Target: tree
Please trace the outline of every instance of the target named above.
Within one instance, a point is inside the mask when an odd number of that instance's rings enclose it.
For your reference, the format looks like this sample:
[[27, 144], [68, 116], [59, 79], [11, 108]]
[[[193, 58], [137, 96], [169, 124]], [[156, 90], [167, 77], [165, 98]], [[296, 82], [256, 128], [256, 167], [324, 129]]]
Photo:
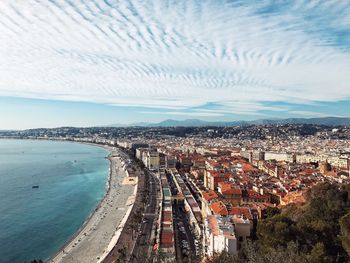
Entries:
[[262, 220], [258, 223], [257, 232], [257, 236], [260, 242], [266, 248], [270, 248], [268, 247], [274, 248], [280, 246], [286, 246], [287, 243], [291, 241], [296, 240], [295, 226], [295, 222], [294, 222], [288, 217], [284, 215], [278, 214], [270, 218]]
[[302, 206], [290, 206], [283, 210], [281, 214], [274, 214], [269, 211], [272, 216], [258, 222], [257, 233], [258, 241], [265, 254], [269, 254], [273, 255], [277, 258], [279, 254], [275, 254], [277, 247], [287, 248], [288, 244], [293, 241], [297, 246], [303, 258], [310, 262], [347, 262], [349, 258], [345, 250], [349, 251], [350, 245], [350, 217], [344, 216], [350, 212], [349, 201], [348, 187], [344, 187], [334, 184], [325, 183], [317, 186], [307, 192], [306, 199], [306, 205]]
[[316, 243], [318, 244], [314, 245], [310, 253], [306, 256], [307, 260], [308, 263], [322, 263], [331, 262], [331, 260], [326, 254], [325, 248], [323, 243]]
[[340, 219], [341, 237], [342, 246], [350, 257], [350, 213], [348, 213]]
[[118, 262], [125, 262], [127, 261], [127, 257], [128, 251], [127, 253], [127, 248], [124, 246], [123, 248], [119, 249], [118, 250], [119, 255], [117, 260], [115, 261]]
[[268, 253], [256, 242], [247, 241], [244, 242], [241, 250], [237, 254], [233, 255], [225, 251], [215, 255], [211, 258], [206, 261], [206, 263], [282, 263], [293, 263], [297, 262], [300, 263], [304, 263], [308, 262], [305, 254], [300, 253], [297, 244], [293, 242], [289, 242], [285, 247], [278, 247], [271, 249]]
[[206, 260], [206, 263], [229, 263], [236, 262], [236, 260], [237, 258], [233, 255], [224, 250], [220, 253], [216, 253], [210, 258]]
[[347, 256], [342, 246], [341, 239], [339, 238], [340, 230], [340, 226], [339, 221], [342, 216], [346, 214], [349, 209], [348, 203], [349, 204], [347, 192], [336, 185], [327, 184], [322, 184], [309, 191], [308, 196], [308, 201], [309, 203], [305, 211], [297, 223], [298, 235], [298, 240], [304, 247], [304, 249], [310, 253], [313, 251], [319, 251], [322, 243], [325, 251], [325, 255], [329, 258], [329, 262], [335, 262], [337, 257], [343, 258]]
[[269, 218], [273, 217], [273, 216], [281, 213], [281, 210], [275, 207], [268, 207], [265, 211], [265, 218]]

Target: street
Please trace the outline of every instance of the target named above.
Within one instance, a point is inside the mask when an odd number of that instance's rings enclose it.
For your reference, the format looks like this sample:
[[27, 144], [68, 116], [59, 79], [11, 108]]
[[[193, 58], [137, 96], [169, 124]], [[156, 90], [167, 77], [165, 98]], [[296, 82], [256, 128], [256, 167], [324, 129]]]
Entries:
[[152, 172], [145, 171], [148, 175], [149, 181], [148, 203], [146, 206], [145, 212], [142, 219], [142, 222], [138, 231], [138, 235], [131, 255], [130, 262], [141, 262], [144, 258], [149, 256], [150, 249], [153, 247], [154, 241], [152, 237], [152, 233], [154, 233], [154, 229], [155, 220], [157, 217], [157, 185], [158, 185], [156, 180], [158, 180]]

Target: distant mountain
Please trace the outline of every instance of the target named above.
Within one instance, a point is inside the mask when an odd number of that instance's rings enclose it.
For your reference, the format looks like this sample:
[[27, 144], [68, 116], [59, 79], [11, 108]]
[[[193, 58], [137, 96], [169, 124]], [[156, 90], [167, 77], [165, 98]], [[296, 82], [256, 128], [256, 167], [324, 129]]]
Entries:
[[323, 117], [319, 118], [292, 118], [284, 119], [270, 120], [266, 119], [262, 120], [257, 120], [249, 123], [254, 124], [306, 124], [325, 125], [329, 125], [333, 126], [340, 125], [350, 125], [350, 118], [342, 117]]
[[135, 126], [145, 127], [149, 125], [150, 125], [150, 123], [144, 122], [137, 122], [139, 123], [123, 124], [117, 124], [119, 123], [107, 125], [101, 126], [99, 127], [137, 127]]
[[149, 124], [146, 126], [151, 127], [174, 127], [178, 126], [187, 127], [194, 127], [213, 126], [235, 126], [240, 124], [237, 122], [211, 122], [195, 119], [191, 119], [181, 120], [183, 121], [169, 119], [167, 120], [153, 124]]
[[126, 125], [121, 124], [107, 125], [104, 127], [134, 127], [138, 126], [143, 127], [179, 127], [177, 126], [186, 127], [202, 127], [211, 126], [224, 127], [244, 125], [274, 124], [304, 124], [327, 125], [335, 126], [340, 125], [350, 125], [350, 118], [336, 117], [324, 117], [322, 118], [299, 118], [277, 119], [262, 119], [251, 121], [238, 121], [226, 122], [222, 121], [212, 122], [196, 119], [177, 120], [169, 119], [162, 121], [158, 123], [150, 123], [144, 122], [134, 123]]

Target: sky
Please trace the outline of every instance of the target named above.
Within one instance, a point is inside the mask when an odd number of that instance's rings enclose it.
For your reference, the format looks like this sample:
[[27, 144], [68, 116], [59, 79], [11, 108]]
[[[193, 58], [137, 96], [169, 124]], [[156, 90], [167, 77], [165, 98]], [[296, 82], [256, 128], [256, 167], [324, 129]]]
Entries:
[[350, 116], [350, 1], [338, 0], [253, 1], [195, 0], [119, 0], [1, 0], [0, 5], [0, 129], [22, 129], [40, 127], [108, 125], [116, 123], [157, 122], [166, 119], [241, 120], [298, 117]]

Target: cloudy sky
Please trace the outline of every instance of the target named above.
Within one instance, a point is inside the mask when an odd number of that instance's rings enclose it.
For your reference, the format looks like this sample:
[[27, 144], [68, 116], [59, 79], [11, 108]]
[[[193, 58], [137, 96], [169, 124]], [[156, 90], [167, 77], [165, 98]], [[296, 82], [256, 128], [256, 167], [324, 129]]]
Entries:
[[1, 0], [0, 8], [0, 129], [71, 125], [80, 126], [147, 121], [153, 122], [170, 118], [175, 119], [197, 118], [207, 120], [226, 120], [297, 117], [350, 116], [350, 1], [338, 0], [253, 1], [189, 0], [139, 0]]

